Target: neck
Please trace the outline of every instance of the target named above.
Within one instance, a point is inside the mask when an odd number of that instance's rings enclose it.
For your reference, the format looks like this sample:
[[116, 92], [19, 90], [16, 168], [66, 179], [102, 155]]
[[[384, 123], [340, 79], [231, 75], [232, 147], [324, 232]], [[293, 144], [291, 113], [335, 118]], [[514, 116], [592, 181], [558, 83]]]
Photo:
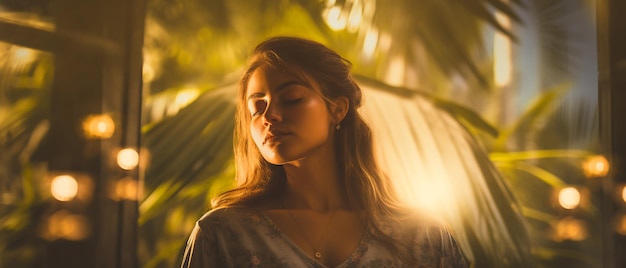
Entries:
[[324, 158], [310, 159], [293, 164], [284, 165], [287, 180], [286, 190], [283, 197], [287, 208], [308, 209], [320, 212], [326, 212], [335, 210], [348, 208], [348, 204], [343, 187], [343, 179], [339, 174], [336, 161], [333, 156]]

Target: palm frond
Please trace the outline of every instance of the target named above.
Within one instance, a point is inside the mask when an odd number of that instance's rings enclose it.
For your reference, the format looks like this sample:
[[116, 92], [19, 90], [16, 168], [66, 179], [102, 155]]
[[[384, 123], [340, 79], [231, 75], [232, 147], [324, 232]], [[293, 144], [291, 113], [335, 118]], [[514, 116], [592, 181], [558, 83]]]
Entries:
[[146, 181], [146, 190], [148, 194], [140, 205], [140, 223], [144, 223], [162, 212], [168, 201], [192, 182], [209, 178], [221, 172], [232, 157], [232, 141], [234, 118], [236, 84], [213, 90], [200, 96], [197, 100], [179, 112], [176, 116], [167, 118], [144, 134], [144, 146], [147, 150], [151, 160], [145, 176], [151, 180]]
[[[396, 51], [405, 51], [410, 66], [417, 66], [416, 62], [429, 61], [445, 75], [457, 73], [474, 77], [486, 85], [486, 78], [478, 71], [475, 60], [483, 43], [481, 25], [487, 24], [515, 39], [513, 34], [496, 20], [492, 10], [498, 10], [516, 22], [520, 21], [511, 4], [496, 0], [484, 0], [464, 1], [458, 5], [450, 5], [437, 1], [397, 1], [392, 4], [382, 1], [365, 1], [363, 5], [369, 5], [367, 9], [375, 10], [373, 18], [361, 22], [358, 34], [330, 31], [325, 16], [326, 4], [321, 1], [302, 0], [284, 1], [271, 1], [215, 0], [207, 1], [191, 0], [187, 1], [157, 0], [150, 2], [146, 31], [146, 42], [152, 49], [161, 50], [163, 65], [170, 65], [168, 76], [158, 75], [152, 85], [155, 90], [172, 87], [177, 83], [219, 78], [234, 71], [244, 63], [240, 61], [250, 44], [257, 43], [269, 35], [282, 34], [298, 35], [315, 33], [321, 39], [330, 40], [342, 54], [349, 55], [351, 51], [360, 50], [365, 32], [374, 29], [391, 37]], [[294, 27], [288, 16], [295, 10], [303, 10], [300, 20], [306, 17], [307, 23]], [[153, 29], [160, 27], [168, 35], [159, 41]], [[391, 53], [382, 50], [377, 52], [383, 63]], [[348, 5], [344, 10], [350, 10], [351, 1], [339, 1], [335, 5]], [[218, 61], [201, 60], [209, 55], [220, 56]], [[383, 64], [375, 68], [381, 70], [389, 67]], [[361, 56], [355, 55], [353, 61], [360, 61]], [[216, 64], [205, 65], [208, 61]], [[420, 53], [424, 48], [427, 53]], [[191, 61], [191, 54], [195, 60]]]
[[587, 157], [592, 155], [591, 151], [579, 150], [534, 150], [515, 152], [508, 152], [504, 153], [498, 152], [494, 152], [489, 154], [490, 158], [495, 162], [508, 162], [524, 160], [532, 160], [546, 158], [582, 158]]
[[[39, 174], [43, 168], [39, 165], [30, 163], [33, 153], [40, 145], [48, 130], [48, 110], [49, 106], [47, 100], [52, 70], [51, 55], [34, 51], [8, 44], [1, 44], [0, 51], [1, 58], [0, 63], [0, 143], [2, 147], [0, 155], [0, 193], [3, 197], [0, 213], [0, 255], [3, 256], [0, 261], [0, 266], [27, 266], [34, 265], [42, 250], [38, 235], [36, 223], [41, 221], [46, 203], [42, 197], [38, 186]], [[21, 61], [12, 61], [16, 49], [20, 49], [27, 57]]]
[[[510, 17], [514, 22], [522, 23], [514, 9], [513, 4], [495, 0], [493, 1], [463, 1], [455, 5], [448, 5], [444, 2], [438, 1], [399, 1], [393, 4], [377, 2], [375, 18], [372, 25], [381, 31], [391, 36], [395, 51], [404, 51], [410, 66], [424, 66], [423, 61], [431, 62], [436, 69], [428, 68], [428, 73], [420, 74], [427, 77], [434, 71], [439, 71], [448, 76], [452, 74], [460, 74], [467, 78], [473, 78], [481, 82], [482, 88], [487, 88], [488, 80], [479, 70], [475, 62], [483, 56], [482, 26], [489, 25], [513, 39], [517, 38], [510, 29], [503, 26], [495, 17], [494, 11], [499, 11], [506, 16]], [[427, 53], [419, 53], [423, 49]], [[389, 66], [379, 66], [385, 69]]]
[[489, 159], [485, 150], [453, 116], [438, 107], [429, 99], [417, 94], [409, 98], [401, 97], [393, 93], [396, 89], [360, 82], [367, 99], [362, 111], [374, 129], [382, 163], [401, 196], [408, 203], [418, 207], [426, 207], [441, 214], [453, 228], [466, 254], [475, 261], [476, 267], [527, 267], [529, 260], [529, 241], [519, 205], [509, 189], [503, 177]]
[[540, 167], [523, 162], [508, 163], [504, 162], [496, 163], [496, 165], [501, 168], [510, 168], [519, 170], [528, 173], [532, 175], [536, 178], [550, 186], [551, 188], [556, 189], [561, 188], [567, 185], [562, 179], [547, 170]]
[[[547, 121], [554, 112], [562, 97], [572, 86], [568, 83], [562, 83], [548, 89], [536, 98], [528, 107], [520, 117], [514, 122], [512, 126], [504, 129], [496, 141], [494, 146], [496, 151], [506, 151], [506, 146], [511, 142], [516, 142], [516, 146], [527, 149], [532, 148], [535, 136], [545, 125]], [[511, 141], [512, 137], [516, 137], [517, 141]], [[531, 144], [526, 144], [531, 141]]]
[[[369, 84], [365, 88], [366, 93], [379, 91], [389, 99], [389, 103], [405, 101], [401, 115], [407, 127], [396, 132], [397, 126], [389, 121], [395, 114], [382, 113], [379, 126], [374, 130], [395, 139], [395, 145], [386, 146], [396, 157], [409, 153], [413, 158], [402, 161], [404, 171], [399, 176], [415, 177], [408, 170], [429, 171], [445, 177], [457, 177], [471, 189], [466, 192], [454, 193], [478, 199], [466, 211], [455, 205], [448, 207], [447, 213], [466, 248], [473, 248], [470, 254], [477, 260], [476, 264], [497, 264], [500, 258], [515, 266], [525, 256], [527, 239], [519, 220], [519, 212], [499, 175], [479, 145], [459, 122], [494, 135], [497, 131], [479, 116], [456, 104], [413, 93], [398, 94], [397, 88]], [[313, 34], [315, 39], [329, 44], [343, 55], [351, 55], [356, 69], [377, 71], [367, 73], [378, 75], [390, 66], [383, 64], [371, 68], [358, 56], [362, 34], [329, 31], [323, 14], [325, 5], [322, 1], [295, 0], [291, 1], [193, 0], [183, 2], [172, 0], [156, 0], [151, 2], [151, 10], [157, 10], [152, 20], [168, 34], [151, 36], [150, 25], [147, 30], [148, 49], [161, 57], [157, 62], [167, 70], [168, 75], [159, 75], [150, 85], [152, 92], [191, 83], [211, 86], [225, 76], [237, 72], [249, 47], [270, 35], [284, 34], [301, 36]], [[162, 232], [165, 228], [162, 223], [172, 209], [183, 209], [195, 216], [201, 209], [186, 206], [207, 199], [200, 189], [208, 183], [224, 179], [220, 175], [232, 157], [231, 146], [233, 104], [225, 101], [229, 98], [216, 93], [206, 93], [176, 115], [152, 126], [146, 131], [144, 143], [153, 157], [146, 173], [146, 197], [140, 206], [142, 228], [146, 231]], [[361, 22], [361, 27], [372, 26], [393, 38], [394, 50], [406, 52], [410, 66], [429, 66], [423, 70], [439, 73], [437, 77], [459, 74], [486, 82], [474, 62], [482, 47], [482, 25], [486, 24], [513, 35], [500, 25], [489, 10], [499, 10], [517, 20], [512, 7], [501, 1], [476, 0], [466, 5], [449, 5], [439, 1], [402, 1], [391, 3], [376, 0], [376, 14], [372, 21]], [[413, 183], [417, 181], [438, 186], [439, 180], [423, 180], [397, 179], [398, 183]], [[389, 51], [377, 51], [374, 63], [389, 62], [383, 58], [390, 55]], [[441, 167], [442, 159], [449, 158], [459, 169], [449, 170]], [[142, 243], [157, 253], [159, 247], [151, 245], [151, 238], [144, 238]], [[414, 115], [434, 112], [434, 118], [418, 120]], [[216, 22], [206, 17], [213, 12], [218, 12]], [[291, 17], [294, 13], [306, 15], [307, 19]], [[216, 113], [231, 114], [230, 121]], [[478, 210], [485, 218], [471, 214]], [[444, 184], [455, 183], [449, 179], [443, 179]], [[422, 122], [429, 128], [425, 131], [421, 129]], [[215, 92], [225, 92], [227, 86]], [[435, 150], [434, 156], [425, 153]], [[336, 1], [340, 5], [350, 1]], [[365, 106], [376, 107], [376, 102]]]
[[[520, 210], [502, 178], [488, 158], [484, 150], [452, 115], [438, 107], [431, 98], [411, 90], [387, 86], [367, 80], [359, 80], [366, 97], [363, 111], [375, 130], [384, 166], [394, 167], [386, 170], [396, 184], [400, 194], [415, 206], [421, 204], [414, 198], [445, 189], [445, 193], [438, 198], [426, 199], [429, 204], [443, 204], [438, 208], [454, 228], [466, 253], [479, 264], [498, 264], [503, 259], [510, 267], [523, 266], [528, 247]], [[172, 198], [180, 193], [184, 187], [215, 176], [222, 170], [232, 155], [216, 157], [215, 152], [231, 150], [232, 120], [235, 84], [203, 94], [192, 104], [175, 116], [165, 120], [146, 134], [146, 146], [154, 158], [146, 173], [154, 181], [147, 185], [147, 190], [151, 192], [141, 204], [141, 222], [144, 223], [171, 207]], [[214, 166], [203, 173], [193, 169], [205, 166]], [[216, 127], [205, 127], [213, 123]], [[208, 165], [212, 161], [220, 164]], [[227, 138], [220, 138], [224, 132]]]
[[[556, 107], [553, 115], [546, 120], [546, 123], [542, 130], [536, 134], [537, 145], [543, 148], [568, 148], [593, 151], [599, 152], [602, 151], [599, 147], [599, 134], [597, 130], [599, 122], [597, 103], [593, 103], [588, 100], [566, 100]], [[563, 133], [557, 136], [553, 133]]]

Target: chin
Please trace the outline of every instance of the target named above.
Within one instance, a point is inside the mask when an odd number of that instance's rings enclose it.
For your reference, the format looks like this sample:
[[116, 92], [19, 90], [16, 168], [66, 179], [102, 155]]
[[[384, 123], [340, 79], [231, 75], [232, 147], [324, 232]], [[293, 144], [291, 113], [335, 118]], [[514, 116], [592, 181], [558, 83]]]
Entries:
[[266, 154], [262, 154], [263, 158], [268, 162], [274, 165], [283, 165], [292, 162], [301, 158], [302, 157], [296, 157], [289, 154], [284, 154], [275, 152], [271, 152]]
[[289, 162], [286, 158], [280, 155], [273, 152], [269, 153], [262, 153], [262, 157], [268, 162], [271, 164], [276, 165], [282, 165], [288, 162]]
[[270, 158], [268, 157], [264, 157], [265, 160], [271, 164], [276, 165], [283, 165], [288, 163], [294, 161], [294, 160], [288, 158], [278, 157], [274, 157]]

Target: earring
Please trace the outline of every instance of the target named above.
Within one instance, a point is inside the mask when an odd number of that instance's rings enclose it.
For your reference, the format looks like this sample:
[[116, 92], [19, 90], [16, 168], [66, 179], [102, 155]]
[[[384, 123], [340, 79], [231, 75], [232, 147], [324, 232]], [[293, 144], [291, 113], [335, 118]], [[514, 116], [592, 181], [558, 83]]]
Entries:
[[338, 132], [339, 131], [341, 127], [340, 123], [339, 125], [338, 123], [335, 128]]

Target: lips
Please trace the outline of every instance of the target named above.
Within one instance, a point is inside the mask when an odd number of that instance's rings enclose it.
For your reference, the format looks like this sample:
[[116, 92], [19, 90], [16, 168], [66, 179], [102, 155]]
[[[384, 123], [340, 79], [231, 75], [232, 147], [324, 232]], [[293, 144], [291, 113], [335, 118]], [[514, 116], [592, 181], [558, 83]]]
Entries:
[[288, 135], [290, 135], [290, 133], [285, 131], [269, 131], [265, 137], [263, 144], [272, 143], [276, 142]]

